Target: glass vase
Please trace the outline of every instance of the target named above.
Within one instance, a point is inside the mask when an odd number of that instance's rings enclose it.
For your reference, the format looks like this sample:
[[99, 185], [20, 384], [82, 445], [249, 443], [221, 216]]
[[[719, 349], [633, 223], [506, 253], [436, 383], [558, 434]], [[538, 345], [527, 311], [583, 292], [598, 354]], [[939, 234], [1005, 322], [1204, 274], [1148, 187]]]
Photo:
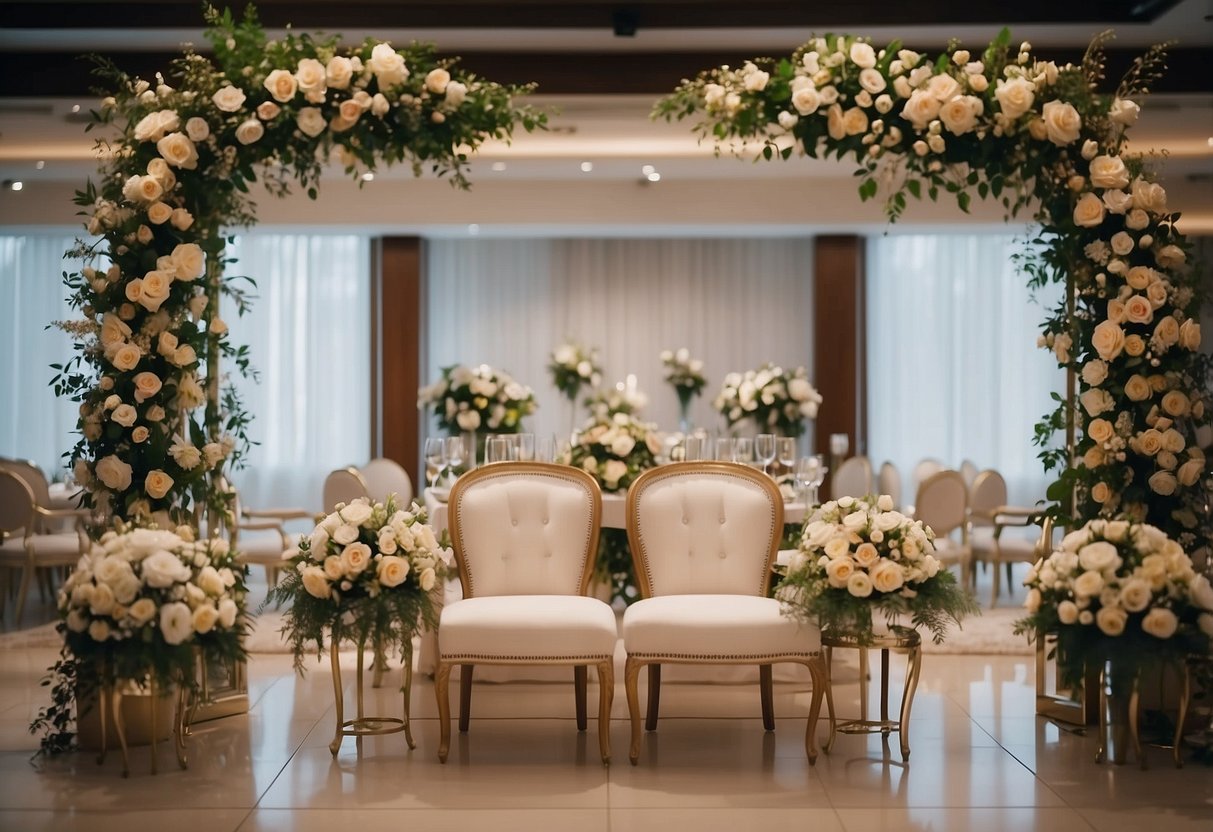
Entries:
[[1107, 659], [1099, 676], [1100, 695], [1099, 710], [1100, 745], [1096, 758], [1097, 762], [1110, 762], [1116, 765], [1123, 765], [1130, 761], [1131, 754], [1141, 755], [1137, 721], [1138, 707], [1138, 668]]
[[675, 387], [679, 401], [679, 410], [680, 414], [679, 423], [679, 430], [684, 436], [689, 434], [694, 427], [690, 417], [690, 410], [695, 395], [693, 389], [682, 387]]

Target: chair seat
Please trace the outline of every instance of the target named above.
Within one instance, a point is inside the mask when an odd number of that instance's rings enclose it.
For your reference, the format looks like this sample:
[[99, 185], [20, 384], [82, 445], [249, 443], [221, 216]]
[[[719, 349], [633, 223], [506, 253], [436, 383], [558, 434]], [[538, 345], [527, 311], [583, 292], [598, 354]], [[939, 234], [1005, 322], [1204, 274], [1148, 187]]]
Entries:
[[79, 536], [74, 532], [66, 532], [31, 536], [29, 542], [33, 555], [39, 566], [55, 564], [70, 565], [75, 565], [81, 556], [81, 544]]
[[613, 657], [618, 637], [615, 614], [607, 604], [595, 598], [558, 595], [508, 595], [465, 598], [447, 606], [442, 610], [438, 634], [439, 649], [442, 660], [458, 663], [588, 663]]
[[0, 562], [12, 566], [23, 566], [27, 559], [27, 555], [24, 545], [24, 538], [18, 535], [0, 540]]
[[971, 555], [972, 547], [961, 544], [950, 538], [942, 537], [934, 540], [935, 556], [942, 564], [946, 565], [966, 562]]
[[669, 595], [641, 600], [629, 607], [623, 616], [623, 635], [627, 655], [643, 659], [664, 658], [672, 661], [754, 663], [790, 656], [805, 657], [817, 655], [821, 649], [821, 634], [817, 627], [799, 622], [782, 614], [780, 602], [770, 598], [744, 595]]
[[[1035, 542], [1022, 537], [1004, 533], [998, 544], [998, 554], [1000, 560], [1017, 562], [1021, 561], [1033, 562], [1037, 559]], [[972, 530], [970, 534], [970, 546], [976, 555], [986, 558], [993, 558], [995, 554], [995, 548], [992, 528], [986, 527], [979, 527]]]
[[238, 553], [237, 559], [242, 562], [251, 564], [275, 566], [281, 565], [284, 553], [281, 537], [277, 534], [261, 535], [242, 533], [239, 538], [237, 549]]

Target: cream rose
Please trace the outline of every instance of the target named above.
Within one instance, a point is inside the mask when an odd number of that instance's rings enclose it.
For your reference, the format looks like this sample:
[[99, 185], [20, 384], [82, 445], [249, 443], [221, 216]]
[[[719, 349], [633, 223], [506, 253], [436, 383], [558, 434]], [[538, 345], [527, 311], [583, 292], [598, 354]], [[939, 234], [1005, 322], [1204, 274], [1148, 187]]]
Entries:
[[186, 133], [189, 138], [196, 143], [204, 141], [210, 136], [210, 127], [208, 123], [204, 118], [198, 117], [191, 117], [186, 123]]
[[1150, 635], [1160, 639], [1168, 639], [1174, 635], [1178, 627], [1178, 619], [1172, 610], [1162, 607], [1155, 607], [1146, 614], [1141, 623], [1142, 629]]
[[927, 89], [920, 89], [914, 91], [904, 105], [901, 115], [912, 124], [919, 131], [925, 130], [929, 123], [938, 116], [941, 106], [940, 101]]
[[1192, 487], [1198, 482], [1204, 471], [1205, 465], [1204, 461], [1199, 459], [1190, 459], [1179, 466], [1178, 470], [1176, 473], [1178, 483], [1186, 487]]
[[1140, 336], [1135, 334], [1127, 337], [1124, 344], [1124, 351], [1131, 356], [1140, 356], [1144, 351], [1145, 347], [1145, 343]]
[[1034, 101], [1034, 95], [1035, 85], [1029, 80], [1023, 77], [1017, 77], [998, 81], [994, 94], [1002, 113], [1006, 118], [1014, 120], [1028, 112], [1031, 108]]
[[395, 556], [387, 555], [379, 559], [377, 567], [377, 579], [382, 586], [389, 587], [399, 586], [405, 581], [409, 572], [409, 563], [406, 559]]
[[1088, 425], [1087, 432], [1091, 439], [1098, 443], [1103, 443], [1108, 441], [1114, 434], [1114, 429], [1112, 423], [1105, 419], [1098, 418], [1092, 420]]
[[867, 597], [871, 595], [873, 591], [873, 582], [871, 577], [867, 573], [860, 571], [855, 571], [847, 580], [846, 587], [850, 595], [857, 597]]
[[1104, 606], [1096, 614], [1096, 624], [1104, 634], [1115, 637], [1123, 634], [1127, 621], [1127, 613], [1121, 608]]
[[300, 573], [305, 590], [314, 597], [321, 599], [328, 599], [331, 594], [331, 587], [323, 569], [316, 566], [303, 567]]
[[298, 89], [302, 91], [308, 99], [314, 103], [323, 102], [327, 84], [326, 67], [314, 58], [306, 58], [299, 61], [295, 75]]
[[111, 420], [120, 425], [128, 428], [132, 426], [137, 419], [137, 412], [133, 406], [124, 403], [119, 405], [113, 409], [110, 415]]
[[1193, 351], [1199, 350], [1201, 344], [1201, 329], [1200, 324], [1193, 319], [1187, 319], [1179, 326], [1178, 343], [1181, 347]]
[[862, 134], [867, 131], [869, 125], [869, 121], [865, 112], [860, 107], [852, 107], [844, 112], [842, 121], [843, 129], [846, 135], [850, 136]]
[[1138, 294], [1134, 294], [1125, 302], [1125, 312], [1126, 320], [1132, 323], [1143, 324], [1150, 324], [1153, 320], [1153, 314], [1154, 308], [1147, 298]]
[[330, 59], [326, 67], [326, 80], [327, 86], [340, 90], [348, 89], [353, 73], [352, 62], [348, 57], [337, 56]]
[[184, 134], [179, 132], [174, 132], [165, 136], [157, 142], [157, 150], [169, 165], [180, 168], [191, 170], [197, 168], [198, 160], [197, 150], [193, 141]]
[[156, 201], [147, 207], [147, 217], [149, 222], [155, 225], [161, 225], [170, 219], [173, 211], [172, 207], [161, 201]]
[[1187, 415], [1190, 411], [1190, 402], [1186, 394], [1178, 390], [1171, 390], [1164, 395], [1161, 402], [1161, 406], [1164, 412], [1173, 417], [1182, 417]]
[[861, 70], [859, 77], [860, 86], [874, 96], [886, 90], [887, 83], [883, 75], [877, 70], [873, 68], [866, 68]]
[[451, 79], [450, 73], [445, 69], [440, 67], [432, 70], [427, 74], [424, 82], [426, 89], [435, 94], [444, 94]]
[[274, 69], [265, 79], [264, 86], [275, 100], [281, 103], [289, 102], [295, 96], [298, 86], [297, 80], [292, 73], [283, 69]]
[[821, 100], [819, 92], [811, 85], [807, 85], [795, 90], [792, 95], [792, 105], [800, 115], [809, 115], [817, 111], [821, 104]]
[[142, 357], [142, 351], [135, 344], [125, 343], [115, 349], [110, 360], [115, 368], [124, 371], [133, 370], [138, 364]]
[[181, 208], [175, 208], [172, 213], [170, 220], [171, 225], [176, 229], [180, 231], [188, 230], [192, 226], [194, 219], [191, 213], [185, 209]]
[[297, 126], [306, 135], [314, 138], [325, 130], [327, 123], [320, 109], [312, 107], [305, 107], [300, 109], [296, 119]]
[[1092, 335], [1092, 346], [1103, 360], [1110, 361], [1119, 356], [1125, 345], [1125, 334], [1122, 328], [1112, 321], [1106, 320], [1096, 326]]
[[851, 61], [858, 66], [864, 69], [872, 68], [876, 66], [877, 57], [874, 49], [870, 44], [863, 42], [855, 42], [850, 47], [849, 54]]
[[211, 96], [211, 100], [218, 109], [226, 113], [233, 113], [244, 106], [245, 95], [243, 89], [229, 85], [221, 87]]
[[1158, 471], [1149, 478], [1148, 483], [1151, 490], [1162, 496], [1169, 496], [1174, 493], [1177, 488], [1177, 480], [1175, 475], [1168, 471]]
[[826, 566], [827, 579], [831, 586], [837, 588], [846, 587], [849, 580], [856, 571], [855, 562], [849, 557], [837, 557], [829, 560]]
[[1107, 363], [1099, 359], [1094, 359], [1085, 364], [1082, 371], [1082, 377], [1085, 383], [1093, 387], [1102, 384], [1107, 377]]
[[375, 76], [381, 91], [402, 83], [410, 74], [405, 65], [403, 57], [392, 48], [387, 42], [378, 44], [373, 48], [371, 57], [366, 66]]
[[962, 135], [970, 132], [977, 126], [978, 118], [984, 111], [984, 105], [981, 99], [974, 96], [966, 95], [953, 98], [942, 106], [939, 113], [939, 118], [947, 129], [955, 135]]
[[160, 499], [164, 497], [173, 486], [174, 480], [163, 471], [158, 469], [152, 469], [148, 474], [145, 480], [144, 489], [148, 495], [154, 499]]
[[351, 577], [359, 574], [364, 571], [371, 562], [372, 554], [370, 547], [366, 544], [359, 542], [355, 542], [345, 546], [340, 556], [342, 569], [346, 575]]
[[1088, 173], [1092, 186], [1107, 189], [1122, 189], [1128, 187], [1130, 181], [1128, 171], [1122, 159], [1117, 156], [1100, 155], [1095, 157], [1091, 162]]
[[894, 592], [902, 587], [904, 583], [904, 574], [900, 565], [888, 560], [883, 560], [873, 566], [869, 573], [873, 586], [876, 591], [884, 593]]
[[1166, 212], [1167, 202], [1167, 196], [1164, 188], [1160, 185], [1137, 178], [1132, 184], [1131, 190], [1134, 206], [1155, 214], [1162, 214]]
[[1155, 456], [1163, 447], [1162, 434], [1153, 427], [1141, 432], [1136, 438], [1135, 445], [1138, 453], [1149, 456]]
[[1100, 481], [1095, 484], [1091, 489], [1091, 499], [1100, 504], [1106, 503], [1111, 498], [1111, 490], [1107, 483]]
[[1070, 104], [1059, 100], [1054, 100], [1045, 103], [1042, 109], [1042, 118], [1045, 124], [1047, 137], [1054, 145], [1065, 146], [1076, 141], [1079, 137], [1082, 125], [1081, 117], [1077, 110]]
[[194, 243], [185, 243], [175, 246], [170, 256], [178, 280], [187, 282], [192, 281], [203, 274], [205, 270], [205, 255], [200, 246]]
[[1103, 202], [1093, 193], [1088, 192], [1082, 195], [1075, 205], [1073, 213], [1073, 222], [1080, 227], [1092, 228], [1097, 227], [1103, 223], [1105, 215], [1105, 208]]
[[262, 138], [264, 134], [264, 128], [260, 120], [254, 117], [245, 120], [238, 125], [235, 131], [235, 136], [238, 142], [243, 145], [253, 144]]
[[1068, 625], [1078, 622], [1079, 610], [1076, 604], [1072, 601], [1066, 600], [1058, 604], [1057, 612], [1060, 623]]

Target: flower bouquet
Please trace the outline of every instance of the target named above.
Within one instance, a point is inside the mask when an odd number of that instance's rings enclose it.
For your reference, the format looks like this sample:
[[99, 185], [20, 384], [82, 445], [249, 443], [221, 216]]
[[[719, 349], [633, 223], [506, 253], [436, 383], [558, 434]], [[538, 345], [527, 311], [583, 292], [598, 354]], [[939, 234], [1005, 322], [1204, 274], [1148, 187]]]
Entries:
[[1081, 683], [1087, 666], [1103, 668], [1108, 661], [1114, 662], [1113, 687], [1122, 692], [1140, 668], [1178, 659], [1189, 654], [1207, 654], [1213, 633], [1213, 590], [1207, 577], [1197, 574], [1180, 545], [1154, 526], [1126, 520], [1095, 519], [1065, 537], [1056, 551], [1034, 564], [1024, 582], [1029, 589], [1025, 605], [1029, 614], [1016, 623], [1016, 633], [1026, 633], [1030, 639], [1056, 633], [1055, 654], [1063, 686], [1074, 687]]
[[943, 642], [948, 622], [959, 623], [966, 615], [978, 612], [975, 603], [934, 556], [933, 532], [919, 521], [894, 511], [891, 496], [859, 498], [845, 497], [823, 504], [805, 525], [798, 550], [775, 594], [787, 615], [818, 623], [822, 629], [854, 636], [861, 644], [872, 642], [872, 617], [878, 609], [890, 625], [907, 617], [912, 628], [930, 628], [935, 643]]
[[237, 565], [225, 539], [195, 540], [192, 529], [183, 526], [175, 531], [127, 526], [120, 522], [115, 529], [106, 532], [68, 577], [57, 597], [64, 643], [60, 660], [52, 669], [52, 705], [40, 713], [30, 730], [43, 730], [42, 749], [49, 752], [65, 750], [72, 744], [72, 701], [87, 701], [96, 693], [130, 683], [144, 690], [151, 685], [163, 692], [176, 685], [195, 692], [197, 651], [210, 663], [230, 663], [245, 657], [241, 639], [245, 631], [243, 567]]
[[597, 351], [574, 343], [564, 343], [555, 348], [552, 353], [547, 367], [552, 376], [554, 386], [571, 402], [575, 402], [582, 385], [595, 387], [600, 383], [601, 368], [598, 362]]
[[789, 436], [798, 437], [805, 431], [805, 420], [815, 418], [823, 398], [809, 382], [805, 368], [799, 367], [790, 372], [768, 363], [760, 368], [741, 374], [735, 372], [727, 375], [721, 389], [714, 402], [714, 408], [725, 417], [730, 428], [748, 418], [752, 418], [760, 430], [770, 430]]
[[590, 412], [592, 419], [601, 422], [608, 422], [617, 414], [634, 417], [648, 405], [648, 396], [640, 390], [619, 383], [614, 388], [599, 390], [586, 398], [584, 403]]
[[693, 399], [701, 393], [708, 382], [702, 373], [703, 361], [691, 358], [689, 350], [684, 347], [675, 351], [667, 350], [662, 351], [660, 356], [664, 369], [664, 377], [666, 382], [673, 386], [678, 397], [680, 406], [680, 431], [687, 432], [690, 426], [689, 411]]
[[337, 510], [325, 517], [284, 563], [285, 577], [269, 594], [266, 602], [289, 602], [282, 629], [294, 653], [296, 670], [303, 670], [303, 655], [310, 643], [323, 651], [327, 632], [335, 639], [350, 638], [360, 645], [369, 642], [379, 649], [394, 647], [404, 656], [411, 655], [412, 639], [421, 624], [436, 627], [438, 617], [429, 592], [446, 576], [450, 554], [440, 546], [431, 527], [425, 523], [425, 510], [414, 502], [406, 511], [398, 507], [393, 495], [384, 503], [372, 503], [365, 497], [337, 506]]
[[516, 433], [520, 431], [522, 418], [535, 412], [537, 405], [531, 388], [517, 382], [507, 373], [482, 364], [475, 368], [458, 365], [442, 369], [442, 378], [434, 384], [420, 389], [418, 395], [418, 406], [422, 408], [431, 405], [440, 426], [453, 436], [464, 431], [475, 432], [487, 430], [498, 433]]

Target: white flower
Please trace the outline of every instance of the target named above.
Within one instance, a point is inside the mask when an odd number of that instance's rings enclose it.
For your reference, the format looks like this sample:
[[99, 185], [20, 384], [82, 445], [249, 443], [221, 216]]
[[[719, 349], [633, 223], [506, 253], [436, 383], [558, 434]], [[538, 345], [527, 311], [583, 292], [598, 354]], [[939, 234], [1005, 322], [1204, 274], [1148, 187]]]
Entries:
[[1120, 592], [1119, 602], [1122, 607], [1129, 612], [1139, 612], [1149, 606], [1153, 594], [1151, 584], [1147, 581], [1135, 578], [1131, 578], [1122, 585]]
[[252, 117], [238, 125], [235, 131], [235, 136], [238, 142], [243, 145], [253, 144], [262, 138], [264, 134], [264, 128], [261, 121], [258, 118]]
[[1096, 227], [1103, 223], [1105, 214], [1105, 207], [1100, 198], [1093, 193], [1088, 192], [1082, 195], [1076, 203], [1073, 214], [1073, 220], [1077, 226], [1089, 228]]
[[154, 499], [160, 499], [164, 497], [173, 486], [174, 480], [163, 471], [158, 469], [153, 469], [147, 473], [144, 485], [144, 489], [147, 494]]
[[1159, 639], [1167, 639], [1173, 636], [1178, 627], [1178, 619], [1173, 611], [1164, 607], [1155, 607], [1146, 614], [1141, 623], [1142, 629], [1147, 633]]
[[111, 454], [99, 460], [95, 467], [95, 474], [106, 487], [114, 491], [124, 491], [130, 486], [132, 474], [132, 467], [115, 455]]
[[185, 603], [177, 602], [170, 602], [161, 607], [159, 620], [161, 632], [166, 642], [171, 645], [181, 644], [191, 636], [193, 631], [193, 617], [189, 607]]
[[432, 70], [426, 75], [425, 82], [425, 86], [430, 92], [443, 95], [451, 79], [450, 73], [445, 69], [440, 67]]
[[843, 588], [856, 571], [855, 563], [849, 556], [830, 558], [826, 565], [827, 579], [831, 586], [837, 588]]
[[817, 111], [822, 103], [819, 93], [812, 85], [807, 86], [803, 86], [793, 92], [792, 97], [792, 105], [800, 115], [809, 115]]
[[848, 578], [846, 586], [848, 591], [852, 596], [859, 597], [866, 597], [870, 596], [873, 590], [873, 582], [871, 577], [867, 573], [860, 571], [856, 571]]
[[891, 560], [881, 560], [871, 568], [870, 575], [873, 586], [878, 591], [884, 593], [892, 592], [901, 588], [904, 583], [904, 574], [902, 568]]
[[352, 577], [364, 571], [371, 562], [372, 554], [370, 547], [365, 543], [351, 543], [344, 548], [340, 556], [340, 561], [343, 572], [348, 577]]
[[314, 103], [319, 103], [323, 101], [326, 88], [326, 70], [324, 65], [314, 58], [307, 58], [299, 60], [295, 76], [298, 87], [305, 95], [308, 100]]
[[192, 170], [197, 168], [198, 158], [197, 149], [193, 141], [183, 133], [175, 132], [162, 137], [157, 143], [157, 150], [167, 163], [175, 167]]
[[903, 107], [902, 116], [909, 121], [920, 131], [926, 129], [927, 125], [938, 116], [941, 105], [940, 101], [927, 89], [918, 89], [913, 92]]
[[1077, 606], [1073, 601], [1065, 600], [1058, 604], [1057, 612], [1060, 622], [1067, 625], [1076, 623], [1079, 616], [1079, 610]]
[[219, 611], [212, 603], [203, 603], [193, 610], [191, 623], [194, 631], [200, 634], [205, 634], [211, 631], [219, 621]]
[[304, 107], [299, 110], [296, 119], [296, 124], [305, 135], [314, 138], [324, 131], [328, 124], [319, 108], [312, 107]]
[[358, 526], [365, 524], [372, 517], [373, 511], [366, 499], [358, 499], [344, 506], [338, 513], [342, 520], [347, 524]]
[[292, 73], [284, 69], [275, 69], [268, 74], [264, 82], [264, 86], [275, 100], [281, 103], [289, 102], [296, 94], [298, 87], [298, 82]]
[[972, 131], [976, 127], [978, 118], [984, 111], [984, 103], [980, 98], [973, 96], [957, 96], [944, 104], [939, 111], [939, 118], [947, 129], [955, 135], [962, 135]]
[[1097, 625], [1102, 632], [1109, 636], [1118, 636], [1123, 633], [1127, 622], [1127, 613], [1119, 607], [1103, 606], [1096, 614], [1095, 620]]
[[1095, 157], [1091, 162], [1089, 170], [1089, 175], [1092, 186], [1100, 188], [1123, 189], [1129, 186], [1129, 172], [1120, 157], [1103, 155]]
[[873, 48], [870, 44], [862, 42], [856, 42], [851, 45], [850, 52], [850, 58], [853, 63], [862, 68], [873, 68], [876, 64], [876, 54]]
[[243, 90], [229, 84], [221, 88], [214, 93], [212, 97], [212, 101], [219, 110], [225, 112], [234, 113], [241, 109], [246, 99], [246, 96]]
[[481, 423], [481, 418], [479, 412], [472, 410], [468, 410], [459, 412], [456, 417], [456, 421], [460, 428], [465, 431], [473, 431], [480, 427]]
[[300, 573], [305, 590], [314, 597], [327, 600], [331, 594], [331, 587], [323, 569], [315, 566], [303, 567]]
[[356, 526], [348, 523], [343, 523], [331, 532], [333, 542], [339, 545], [344, 546], [352, 543], [358, 539], [358, 530]]
[[410, 74], [405, 65], [403, 57], [394, 50], [389, 43], [378, 43], [373, 49], [371, 57], [366, 66], [375, 76], [381, 91], [402, 83]]
[[384, 587], [394, 587], [400, 585], [407, 577], [409, 570], [409, 562], [404, 558], [388, 555], [381, 558], [377, 565], [377, 579]]
[[158, 549], [142, 560], [142, 576], [145, 583], [149, 586], [162, 589], [169, 587], [176, 583], [188, 581], [192, 574], [190, 568], [182, 562], [179, 556], [165, 549]]
[[448, 106], [453, 107], [458, 107], [465, 100], [467, 93], [467, 87], [464, 83], [457, 81], [452, 81], [447, 84], [445, 95], [445, 101]]
[[353, 74], [352, 63], [348, 57], [336, 56], [329, 61], [326, 67], [326, 78], [327, 86], [341, 90], [348, 88]]
[[1130, 126], [1136, 122], [1141, 108], [1134, 102], [1130, 100], [1118, 98], [1114, 100], [1109, 113], [1109, 118], [1115, 123], [1125, 126]]

